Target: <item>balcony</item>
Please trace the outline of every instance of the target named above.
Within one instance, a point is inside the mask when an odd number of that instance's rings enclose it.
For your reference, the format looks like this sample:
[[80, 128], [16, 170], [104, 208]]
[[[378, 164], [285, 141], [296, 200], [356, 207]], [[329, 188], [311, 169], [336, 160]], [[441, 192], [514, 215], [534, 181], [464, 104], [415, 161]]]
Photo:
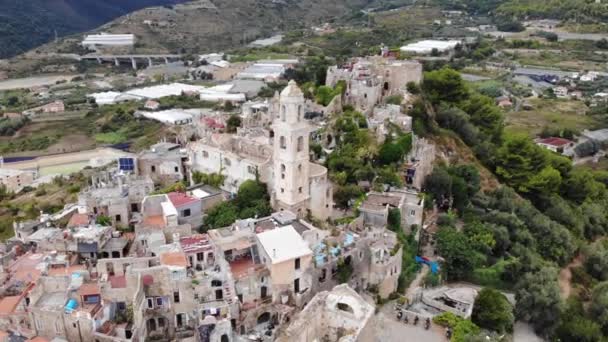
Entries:
[[168, 305], [165, 305], [161, 306], [156, 306], [152, 308], [146, 307], [145, 310], [146, 315], [155, 315], [168, 313], [170, 311]]
[[265, 305], [268, 305], [272, 303], [272, 297], [270, 296], [265, 297], [267, 298], [261, 299], [257, 299], [251, 302], [246, 302], [241, 304], [241, 310], [245, 311], [255, 309]]

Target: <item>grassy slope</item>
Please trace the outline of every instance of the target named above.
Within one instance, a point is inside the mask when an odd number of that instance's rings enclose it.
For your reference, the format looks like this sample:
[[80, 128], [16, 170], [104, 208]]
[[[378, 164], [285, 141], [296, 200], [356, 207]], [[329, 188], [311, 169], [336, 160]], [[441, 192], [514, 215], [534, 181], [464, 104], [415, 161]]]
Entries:
[[25, 51], [54, 39], [55, 32], [60, 36], [89, 30], [126, 13], [145, 7], [183, 2], [183, 0], [26, 0], [2, 0], [0, 7], [0, 58], [9, 57]]
[[[322, 23], [353, 12], [367, 5], [368, 0], [341, 0], [329, 1], [307, 0], [289, 0], [278, 2], [266, 0], [210, 0], [217, 9], [193, 8], [178, 6], [171, 8], [159, 7], [140, 10], [119, 18], [97, 29], [99, 31], [118, 33], [130, 32], [136, 34], [138, 38], [137, 50], [141, 52], [163, 52], [191, 53], [222, 50], [242, 45], [243, 41], [248, 42], [261, 37], [266, 37], [278, 31], [309, 26], [316, 23]], [[150, 27], [142, 22], [146, 20], [165, 23], [164, 27]], [[58, 49], [58, 44], [50, 44], [44, 50], [53, 51]]]
[[529, 101], [534, 106], [533, 110], [528, 111], [510, 112], [506, 114], [507, 129], [512, 131], [523, 132], [534, 136], [542, 131], [544, 127], [563, 129], [568, 128], [577, 131], [581, 131], [586, 128], [593, 128], [597, 123], [594, 118], [586, 115], [587, 108], [584, 103], [577, 101], [553, 99], [534, 99]]

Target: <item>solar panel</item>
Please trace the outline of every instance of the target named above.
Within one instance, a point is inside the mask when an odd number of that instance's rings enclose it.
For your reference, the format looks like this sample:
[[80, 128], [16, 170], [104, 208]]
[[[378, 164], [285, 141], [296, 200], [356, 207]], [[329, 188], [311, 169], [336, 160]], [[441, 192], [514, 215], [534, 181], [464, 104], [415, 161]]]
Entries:
[[134, 171], [134, 162], [133, 158], [119, 158], [119, 169], [125, 171]]

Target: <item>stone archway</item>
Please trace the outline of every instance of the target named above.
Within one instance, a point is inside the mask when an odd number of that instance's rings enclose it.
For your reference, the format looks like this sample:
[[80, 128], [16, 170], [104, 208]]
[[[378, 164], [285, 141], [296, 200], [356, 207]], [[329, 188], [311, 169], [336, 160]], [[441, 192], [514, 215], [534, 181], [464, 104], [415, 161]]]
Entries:
[[257, 324], [263, 324], [269, 322], [271, 318], [271, 316], [270, 312], [265, 312], [258, 316], [257, 320]]

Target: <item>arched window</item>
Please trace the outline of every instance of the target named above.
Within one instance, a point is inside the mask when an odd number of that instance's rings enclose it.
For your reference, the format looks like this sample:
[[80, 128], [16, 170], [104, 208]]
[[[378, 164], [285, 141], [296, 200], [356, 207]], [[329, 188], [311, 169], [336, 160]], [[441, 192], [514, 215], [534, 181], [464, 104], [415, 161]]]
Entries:
[[271, 317], [271, 315], [269, 312], [265, 312], [258, 316], [257, 320], [257, 324], [262, 324], [270, 321]]
[[286, 168], [284, 164], [281, 164], [281, 172], [285, 172]]
[[301, 173], [302, 171], [302, 164], [299, 164], [298, 167], [298, 172]]
[[211, 286], [216, 287], [222, 286], [222, 281], [220, 280], [215, 280], [215, 279], [211, 281]]
[[281, 119], [284, 123], [286, 120], [286, 107], [284, 104], [281, 108]]
[[302, 106], [300, 105], [298, 106], [297, 121], [299, 122], [301, 120], [302, 114]]
[[304, 139], [301, 135], [299, 138], [298, 136], [297, 143], [297, 152], [301, 152], [303, 150], [304, 140]]
[[286, 149], [286, 141], [284, 136], [281, 136], [280, 139], [280, 148], [282, 149]]

